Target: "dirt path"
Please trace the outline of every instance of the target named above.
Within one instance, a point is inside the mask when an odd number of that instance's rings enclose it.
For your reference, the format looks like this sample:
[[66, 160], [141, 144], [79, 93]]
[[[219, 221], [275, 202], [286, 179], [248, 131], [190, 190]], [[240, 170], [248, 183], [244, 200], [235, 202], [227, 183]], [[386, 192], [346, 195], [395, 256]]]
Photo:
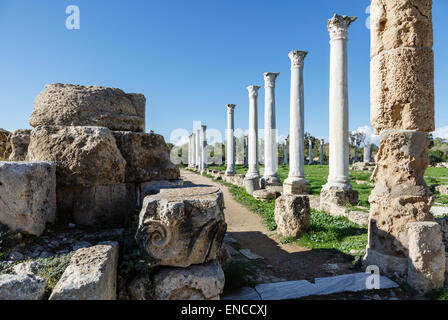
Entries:
[[280, 244], [278, 235], [274, 232], [269, 232], [264, 225], [261, 217], [236, 201], [234, 200], [227, 187], [213, 180], [188, 171], [181, 170], [182, 179], [190, 181], [196, 184], [200, 184], [217, 186], [223, 191], [225, 204], [225, 216], [228, 227], [227, 233], [239, 243], [233, 247], [248, 249], [266, 259], [261, 260], [257, 260], [261, 268], [260, 283], [296, 280], [307, 280], [312, 281], [318, 277], [324, 277], [355, 272], [360, 271], [351, 264], [351, 258], [339, 252], [331, 250], [313, 250], [293, 244]]

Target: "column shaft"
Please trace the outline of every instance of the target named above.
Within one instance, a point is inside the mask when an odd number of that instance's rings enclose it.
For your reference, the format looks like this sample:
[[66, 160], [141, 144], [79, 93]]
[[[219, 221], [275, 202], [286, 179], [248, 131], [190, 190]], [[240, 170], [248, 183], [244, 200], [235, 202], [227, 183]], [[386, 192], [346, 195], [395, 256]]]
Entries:
[[226, 133], [227, 137], [227, 144], [226, 157], [227, 167], [226, 174], [231, 174], [229, 175], [235, 174], [235, 151], [234, 144], [235, 146], [234, 140], [235, 142], [234, 135], [234, 113], [235, 105], [233, 104], [228, 104], [227, 106], [226, 104], [227, 112], [227, 129]]

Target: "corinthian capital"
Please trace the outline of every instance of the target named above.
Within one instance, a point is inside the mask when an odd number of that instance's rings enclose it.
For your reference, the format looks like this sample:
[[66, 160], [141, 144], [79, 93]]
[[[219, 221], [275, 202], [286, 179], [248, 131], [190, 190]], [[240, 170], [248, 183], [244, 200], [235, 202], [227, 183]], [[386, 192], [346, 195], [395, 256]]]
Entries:
[[357, 18], [358, 17], [347, 16], [343, 16], [336, 14], [332, 17], [332, 18], [328, 20], [328, 24], [327, 27], [330, 34], [330, 38], [333, 40], [334, 39], [347, 39], [347, 37], [348, 29], [352, 22], [354, 22]]
[[297, 50], [289, 52], [288, 57], [290, 58], [291, 62], [291, 67], [294, 68], [303, 67], [304, 65], [304, 60], [308, 52], [304, 51], [298, 51]]
[[228, 112], [233, 112], [236, 106], [235, 104], [226, 104], [226, 109], [227, 107]]
[[260, 86], [248, 86], [247, 89], [249, 93], [249, 97], [257, 97], [258, 95], [258, 91], [260, 88]]
[[264, 74], [265, 88], [271, 87], [269, 88], [275, 88], [275, 81], [278, 76], [281, 73], [277, 73], [267, 72], [265, 73]]

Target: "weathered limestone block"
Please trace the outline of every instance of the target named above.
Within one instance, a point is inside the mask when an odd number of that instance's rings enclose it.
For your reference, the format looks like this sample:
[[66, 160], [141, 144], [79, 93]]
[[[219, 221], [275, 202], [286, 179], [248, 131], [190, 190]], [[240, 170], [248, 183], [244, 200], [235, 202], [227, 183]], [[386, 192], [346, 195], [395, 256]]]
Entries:
[[371, 61], [371, 123], [377, 135], [383, 130], [397, 129], [406, 130], [418, 130], [427, 132], [434, 131], [434, 56], [431, 48], [399, 48], [374, 57]]
[[358, 162], [353, 164], [351, 170], [358, 171], [374, 171], [375, 165], [376, 165], [375, 162], [367, 162], [369, 163], [362, 162]]
[[414, 222], [408, 224], [409, 252], [408, 282], [411, 286], [422, 294], [426, 293], [435, 288], [440, 288], [444, 287], [446, 266], [445, 248], [442, 241], [442, 235], [440, 225], [435, 222]]
[[439, 185], [441, 186], [436, 186], [436, 191], [437, 191], [442, 195], [448, 195], [448, 185]]
[[106, 185], [123, 183], [125, 179], [125, 170], [126, 162], [117, 147], [114, 136], [109, 129], [102, 127], [71, 127], [43, 126], [32, 130], [28, 152], [27, 160], [49, 161], [56, 163], [57, 170], [56, 171], [58, 187], [63, 186], [75, 186], [92, 187], [98, 185]]
[[432, 7], [432, 0], [396, 0], [392, 1], [384, 0], [372, 0], [370, 10], [371, 32], [372, 36], [371, 41], [371, 57], [375, 56], [381, 52], [402, 47], [410, 47], [427, 48], [433, 46]]
[[79, 225], [86, 226], [97, 226], [106, 224], [125, 225], [130, 222], [132, 217], [141, 206], [135, 184], [129, 184], [122, 183], [114, 185], [98, 185], [91, 187], [79, 187], [81, 186], [66, 187], [62, 186], [57, 189], [57, 199], [58, 217], [64, 221], [74, 222]]
[[215, 187], [182, 187], [184, 188], [161, 189], [160, 193], [146, 197], [139, 218], [139, 225], [136, 236], [137, 243], [154, 259], [154, 265], [182, 267], [187, 267], [193, 264], [201, 264], [216, 259], [222, 244], [227, 227], [223, 212], [224, 204], [222, 191]]
[[253, 193], [261, 188], [260, 182], [260, 178], [257, 176], [246, 176], [244, 180], [244, 185], [247, 193], [253, 195]]
[[285, 194], [277, 199], [275, 205], [275, 219], [279, 232], [285, 236], [297, 237], [308, 231], [310, 224], [310, 208], [308, 196], [300, 195], [289, 195]]
[[77, 250], [72, 257], [69, 265], [56, 285], [50, 297], [50, 300], [116, 300], [116, 290], [117, 270], [119, 249], [118, 242], [109, 242], [104, 242], [94, 246]]
[[340, 188], [330, 188], [328, 189], [322, 189], [320, 195], [320, 210], [326, 212], [331, 215], [337, 216], [342, 215], [338, 213], [341, 207], [345, 211], [345, 206], [348, 204], [356, 205], [358, 202], [358, 191], [350, 189], [345, 190]]
[[0, 223], [8, 225], [11, 229], [15, 230], [20, 229], [26, 233], [38, 236], [42, 234], [45, 228], [47, 222], [55, 223], [56, 215], [56, 177], [54, 164], [42, 162], [0, 162]]
[[153, 279], [154, 294], [153, 297], [154, 300], [219, 300], [224, 288], [225, 279], [223, 270], [218, 262], [214, 261], [201, 265], [194, 265], [187, 268], [167, 268], [163, 269], [156, 274]]
[[11, 134], [9, 131], [2, 129], [0, 129], [0, 161], [3, 160], [8, 160], [9, 157], [11, 153], [11, 147], [10, 140]]
[[39, 300], [43, 299], [45, 292], [46, 280], [35, 276], [30, 274], [13, 275], [11, 274], [4, 274], [0, 276], [0, 300]]
[[309, 182], [305, 179], [287, 179], [283, 184], [283, 193], [288, 194], [300, 195], [309, 194], [310, 186]]
[[31, 130], [28, 130], [21, 129], [14, 131], [14, 132], [11, 137], [11, 143], [12, 151], [9, 157], [9, 161], [25, 161], [28, 152], [28, 148], [30, 141]]
[[257, 190], [252, 193], [254, 194], [252, 194], [255, 199], [266, 202], [269, 202], [275, 199], [276, 199], [276, 192], [269, 189], [260, 189], [262, 190]]
[[155, 180], [174, 180], [179, 178], [180, 172], [178, 168], [170, 161], [170, 153], [163, 136], [152, 133], [152, 134], [128, 132], [120, 131], [122, 132], [113, 132], [119, 150], [126, 161], [126, 182], [145, 182]]
[[66, 84], [52, 84], [46, 86], [44, 90], [36, 97], [34, 104], [34, 110], [30, 118], [30, 125], [34, 127], [43, 126], [95, 126], [106, 127], [114, 131], [126, 131], [145, 132], [145, 112], [146, 98], [140, 94], [127, 94], [120, 89], [95, 86], [85, 86]]
[[[377, 159], [377, 165], [372, 176], [375, 186], [369, 198], [371, 206], [370, 213], [369, 240], [367, 257], [370, 264], [378, 265], [386, 273], [397, 271], [397, 266], [401, 266], [400, 272], [407, 273], [406, 260], [408, 253], [408, 223], [412, 222], [435, 221], [430, 211], [434, 199], [424, 180], [424, 173], [428, 163], [426, 133], [418, 131], [391, 130], [381, 132], [381, 141]], [[369, 251], [372, 253], [369, 258]]]

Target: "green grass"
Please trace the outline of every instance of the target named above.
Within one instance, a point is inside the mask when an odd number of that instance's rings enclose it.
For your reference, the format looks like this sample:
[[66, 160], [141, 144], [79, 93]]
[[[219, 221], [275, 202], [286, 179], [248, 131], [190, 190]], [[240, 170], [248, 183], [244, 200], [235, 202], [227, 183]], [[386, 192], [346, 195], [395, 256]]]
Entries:
[[[329, 169], [327, 165], [305, 165], [304, 168], [306, 178], [310, 183], [310, 194], [318, 196], [320, 194], [322, 187], [327, 181]], [[368, 200], [368, 198], [373, 187], [366, 185], [359, 185], [354, 182], [357, 180], [370, 181], [371, 172], [357, 171], [350, 171], [350, 177], [352, 181], [352, 185], [354, 190], [358, 191], [359, 195], [359, 206], [370, 207]], [[277, 172], [279, 177], [283, 182], [288, 177], [289, 171], [289, 165], [279, 165]], [[247, 172], [247, 168], [243, 166], [236, 166], [235, 171], [240, 174], [244, 174]], [[225, 171], [225, 166], [213, 166], [208, 169]], [[262, 175], [264, 170], [264, 166], [260, 166], [260, 174]]]

